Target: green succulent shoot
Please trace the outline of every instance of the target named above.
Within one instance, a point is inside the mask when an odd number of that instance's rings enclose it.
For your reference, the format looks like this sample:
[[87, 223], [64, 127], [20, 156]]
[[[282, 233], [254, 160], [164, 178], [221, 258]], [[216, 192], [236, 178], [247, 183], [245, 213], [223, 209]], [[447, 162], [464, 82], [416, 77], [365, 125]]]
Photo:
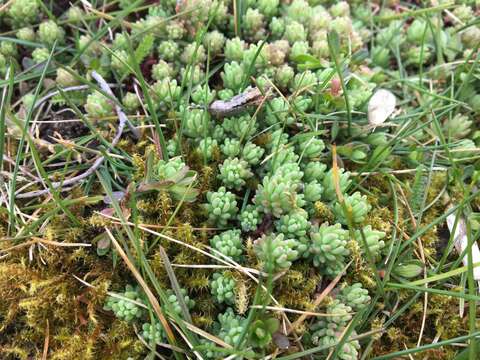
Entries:
[[275, 217], [279, 217], [290, 212], [298, 207], [299, 202], [301, 199], [297, 193], [298, 186], [295, 182], [287, 180], [282, 175], [272, 176], [265, 176], [258, 188], [254, 199], [254, 203], [261, 208], [263, 212], [274, 215]]
[[381, 251], [384, 247], [385, 243], [382, 239], [386, 236], [385, 232], [380, 231], [372, 229], [371, 225], [366, 225], [368, 226], [363, 227], [362, 231], [358, 230], [355, 231], [355, 238], [360, 247], [364, 253], [366, 252], [365, 245], [368, 247], [370, 254], [374, 257], [379, 256]]
[[240, 214], [238, 218], [243, 231], [247, 232], [256, 230], [258, 226], [261, 222], [262, 218], [261, 212], [257, 208], [256, 206], [252, 205], [247, 205], [244, 210]]
[[211, 293], [214, 298], [220, 303], [225, 303], [229, 305], [233, 305], [235, 301], [235, 295], [236, 281], [232, 276], [227, 273], [214, 273], [210, 282]]
[[345, 265], [345, 259], [350, 253], [347, 248], [348, 238], [349, 238], [347, 230], [342, 229], [340, 224], [330, 225], [324, 223], [318, 228], [313, 229], [310, 233], [311, 242], [310, 251], [314, 266], [318, 267], [324, 275], [335, 276], [339, 274]]
[[234, 218], [238, 211], [237, 203], [235, 195], [231, 192], [227, 191], [225, 187], [221, 187], [215, 192], [207, 192], [207, 204], [204, 205], [207, 211], [208, 215], [210, 221], [222, 227], [226, 226], [229, 220]]
[[265, 152], [265, 150], [261, 147], [253, 143], [249, 142], [243, 146], [243, 148], [241, 154], [242, 159], [244, 160], [251, 165], [257, 165], [259, 164], [261, 159]]
[[285, 239], [283, 234], [272, 234], [268, 235], [264, 235], [255, 241], [254, 245], [254, 249], [259, 261], [262, 265], [265, 272], [270, 273], [274, 273], [280, 271], [287, 270], [298, 257], [298, 251], [294, 249], [298, 247], [297, 241], [293, 239]]
[[298, 245], [296, 249], [301, 257], [302, 256], [308, 253], [309, 245], [309, 240], [308, 233], [311, 227], [311, 223], [309, 221], [307, 212], [302, 209], [300, 209], [289, 214], [283, 215], [279, 220], [275, 222], [275, 225], [277, 232], [282, 233], [286, 238], [290, 238], [294, 239], [298, 241]]
[[344, 287], [341, 292], [339, 298], [343, 303], [351, 307], [355, 311], [359, 311], [366, 307], [370, 301], [370, 297], [367, 290], [363, 288], [361, 283], [356, 283], [352, 285]]
[[92, 116], [94, 118], [99, 118], [111, 116], [114, 114], [114, 108], [113, 101], [108, 98], [104, 95], [98, 91], [94, 91], [94, 92], [87, 96], [87, 100], [85, 105], [85, 109], [88, 115]]
[[240, 260], [243, 254], [244, 248], [240, 230], [228, 230], [219, 234], [214, 236], [210, 241], [211, 247], [218, 251], [224, 255], [231, 258], [236, 261]]
[[349, 224], [348, 223], [348, 218], [356, 224], [360, 224], [364, 222], [367, 214], [371, 210], [371, 206], [368, 202], [366, 195], [361, 195], [360, 192], [356, 192], [349, 196], [344, 196], [344, 205], [337, 202], [333, 205], [333, 210], [339, 222], [345, 225]]
[[108, 296], [104, 308], [106, 310], [113, 311], [116, 317], [122, 320], [130, 321], [141, 318], [144, 314], [144, 302], [138, 288], [135, 288], [130, 285], [125, 286], [125, 291], [117, 296]]
[[[177, 297], [174, 291], [170, 289], [166, 290], [167, 300], [175, 313], [178, 315], [182, 315], [182, 309]], [[186, 289], [181, 288], [180, 290], [181, 294], [183, 297], [184, 302], [187, 307], [187, 309], [192, 310], [195, 305], [195, 301], [189, 297]]]
[[157, 344], [164, 343], [166, 339], [166, 333], [160, 322], [154, 321], [152, 322], [154, 323], [144, 323], [142, 326], [142, 330], [141, 334], [142, 338], [150, 344], [152, 343]]
[[220, 172], [218, 177], [227, 188], [231, 188], [239, 190], [245, 185], [247, 180], [253, 176], [253, 174], [250, 170], [249, 164], [244, 160], [236, 157], [234, 158], [227, 158], [219, 167]]

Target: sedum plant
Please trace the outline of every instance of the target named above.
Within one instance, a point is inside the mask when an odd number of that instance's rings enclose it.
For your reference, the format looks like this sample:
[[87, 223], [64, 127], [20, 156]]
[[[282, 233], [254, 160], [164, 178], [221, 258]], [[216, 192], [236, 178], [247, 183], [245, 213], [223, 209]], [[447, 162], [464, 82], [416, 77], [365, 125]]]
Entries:
[[274, 273], [280, 271], [287, 270], [298, 257], [299, 254], [296, 248], [298, 248], [298, 242], [293, 239], [285, 239], [283, 234], [272, 234], [268, 235], [265, 235], [255, 241], [255, 252], [261, 264], [264, 271], [268, 273]]
[[344, 287], [341, 292], [339, 298], [342, 302], [350, 307], [355, 311], [359, 311], [367, 306], [371, 299], [369, 295], [367, 290], [363, 288], [361, 283], [355, 283], [350, 286]]
[[242, 256], [244, 246], [240, 235], [240, 230], [229, 230], [214, 236], [210, 241], [211, 247], [217, 250], [224, 255], [231, 258], [236, 261], [240, 260]]
[[298, 185], [292, 181], [286, 180], [281, 176], [275, 176], [265, 176], [263, 179], [262, 184], [259, 185], [255, 195], [254, 202], [262, 211], [268, 214], [271, 214], [277, 218], [294, 210], [300, 200], [297, 193]]
[[109, 296], [106, 301], [104, 308], [105, 310], [109, 310], [114, 312], [115, 316], [121, 320], [130, 321], [141, 318], [144, 314], [141, 304], [144, 304], [143, 300], [138, 289], [131, 286], [130, 284], [125, 287], [125, 292], [121, 293], [118, 297]]
[[309, 250], [313, 261], [314, 266], [318, 267], [320, 271], [326, 275], [335, 276], [342, 270], [345, 265], [345, 259], [349, 254], [349, 250], [347, 249], [348, 237], [348, 231], [341, 228], [341, 224], [329, 225], [324, 223], [318, 228], [314, 228], [310, 233], [311, 245]]
[[114, 114], [114, 106], [111, 100], [101, 93], [95, 90], [94, 92], [87, 96], [87, 100], [85, 105], [85, 109], [89, 115], [95, 118], [99, 118], [111, 116]]
[[[324, 188], [322, 198], [327, 201], [331, 201], [336, 199], [337, 197], [335, 189], [335, 184], [333, 174], [333, 170], [331, 169], [324, 175], [323, 179], [322, 184]], [[343, 170], [345, 169], [339, 169], [338, 176], [339, 174], [339, 184], [340, 190], [343, 194], [351, 183], [351, 180], [349, 179], [350, 173]]]
[[243, 231], [247, 232], [256, 230], [262, 219], [261, 212], [253, 205], [247, 205], [243, 211], [239, 215], [239, 220]]
[[373, 257], [377, 257], [385, 245], [384, 241], [382, 239], [386, 236], [385, 232], [380, 231], [372, 229], [371, 225], [366, 225], [368, 226], [363, 227], [362, 231], [358, 230], [355, 231], [355, 238], [363, 252], [365, 252], [365, 243], [368, 248], [370, 253]]
[[142, 326], [142, 330], [141, 335], [143, 339], [149, 343], [160, 344], [160, 343], [164, 343], [166, 339], [166, 334], [160, 322], [154, 321], [151, 323], [144, 323]]
[[235, 301], [235, 294], [236, 282], [234, 278], [226, 273], [214, 273], [210, 282], [211, 293], [214, 298], [220, 303], [225, 303], [231, 305], [233, 305]]
[[244, 160], [234, 157], [236, 158], [227, 158], [219, 168], [220, 172], [218, 177], [227, 188], [231, 188], [239, 190], [245, 185], [247, 180], [253, 176], [253, 174], [250, 170], [248, 163]]
[[238, 211], [237, 203], [235, 195], [231, 192], [227, 191], [225, 187], [221, 187], [215, 192], [207, 192], [207, 199], [208, 203], [204, 205], [206, 210], [207, 210], [209, 219], [211, 221], [219, 226], [226, 226], [229, 220], [234, 218]]
[[[182, 315], [182, 309], [179, 302], [177, 297], [174, 291], [170, 289], [168, 289], [166, 293], [167, 297], [167, 301], [169, 302], [172, 307], [173, 311], [178, 315]], [[195, 301], [189, 297], [186, 289], [181, 288], [180, 291], [184, 299], [185, 305], [186, 305], [188, 309], [192, 309], [195, 305]]]
[[364, 222], [367, 214], [371, 210], [371, 206], [368, 202], [366, 195], [362, 196], [360, 192], [356, 192], [349, 196], [345, 196], [343, 205], [337, 202], [334, 204], [333, 209], [334, 213], [337, 217], [338, 221], [343, 224], [347, 225], [349, 217], [350, 217], [354, 224], [360, 224]]
[[284, 215], [277, 221], [275, 223], [276, 230], [287, 238], [294, 239], [298, 241], [297, 250], [300, 256], [307, 254], [309, 247], [309, 242], [308, 233], [311, 227], [311, 224], [308, 219], [308, 214], [302, 209], [298, 210], [286, 215]]

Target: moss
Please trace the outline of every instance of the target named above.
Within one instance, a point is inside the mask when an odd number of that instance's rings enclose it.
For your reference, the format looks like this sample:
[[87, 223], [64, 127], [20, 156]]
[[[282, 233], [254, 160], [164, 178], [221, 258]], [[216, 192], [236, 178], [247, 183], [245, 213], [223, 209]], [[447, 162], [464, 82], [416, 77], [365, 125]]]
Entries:
[[329, 206], [326, 204], [320, 201], [316, 201], [314, 204], [315, 214], [317, 218], [318, 218], [320, 223], [326, 222], [331, 223], [334, 219], [334, 215]]
[[[110, 317], [102, 309], [107, 289], [114, 278], [112, 273], [110, 260], [104, 261], [98, 258], [94, 252], [86, 248], [74, 249], [49, 247], [40, 252], [33, 251], [34, 261], [28, 262], [24, 249], [11, 253], [8, 259], [0, 264], [0, 315], [0, 352], [2, 359], [41, 357], [47, 329], [49, 329], [49, 359], [70, 359], [74, 358], [93, 359], [125, 358], [122, 354], [127, 353], [137, 356], [145, 350], [130, 346], [138, 341], [130, 326], [118, 339]], [[72, 273], [90, 282], [95, 288], [83, 287], [72, 275]], [[111, 354], [103, 354], [105, 347], [104, 341], [108, 341], [114, 348]], [[130, 344], [128, 348], [120, 344], [126, 341]], [[106, 337], [99, 337], [102, 332], [109, 335]]]

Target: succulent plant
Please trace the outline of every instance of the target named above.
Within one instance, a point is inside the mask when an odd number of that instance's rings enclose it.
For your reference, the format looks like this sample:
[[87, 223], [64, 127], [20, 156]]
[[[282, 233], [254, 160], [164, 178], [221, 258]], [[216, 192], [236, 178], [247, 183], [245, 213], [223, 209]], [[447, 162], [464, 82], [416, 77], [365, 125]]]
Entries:
[[164, 107], [168, 108], [175, 102], [179, 99], [181, 90], [177, 83], [176, 79], [165, 78], [155, 82], [152, 86], [153, 93], [153, 97], [156, 103], [160, 108]]
[[70, 73], [72, 72], [66, 71], [68, 70], [62, 68], [58, 68], [57, 70], [57, 74], [56, 81], [60, 86], [65, 87], [73, 86], [78, 84], [78, 82], [75, 76]]
[[241, 150], [241, 146], [240, 141], [236, 139], [226, 138], [224, 142], [221, 146], [221, 150], [224, 155], [231, 158], [235, 157], [239, 155]]
[[276, 217], [280, 217], [284, 214], [288, 213], [296, 208], [299, 200], [301, 200], [297, 194], [298, 185], [294, 182], [283, 179], [283, 177], [274, 175], [272, 176], [265, 176], [262, 181], [262, 184], [259, 185], [254, 199], [254, 203], [261, 208], [263, 212], [274, 215]]
[[106, 301], [104, 309], [113, 311], [116, 317], [123, 320], [127, 321], [131, 321], [142, 317], [144, 313], [140, 304], [144, 304], [138, 289], [131, 286], [132, 285], [127, 285], [124, 292], [117, 297], [109, 296]]
[[371, 209], [371, 206], [368, 202], [366, 195], [362, 196], [360, 192], [356, 192], [353, 194], [348, 196], [344, 196], [344, 205], [337, 202], [334, 204], [333, 209], [338, 221], [343, 224], [348, 224], [348, 218], [350, 217], [353, 223], [359, 224], [363, 223], [368, 213]]
[[256, 44], [252, 43], [244, 52], [244, 56], [242, 62], [243, 66], [247, 69], [251, 69], [252, 71], [259, 70], [263, 69], [268, 66], [268, 54], [266, 49], [260, 42]]
[[327, 306], [326, 313], [330, 315], [327, 318], [328, 322], [334, 323], [340, 327], [345, 327], [352, 318], [352, 309], [350, 306], [346, 305], [338, 300], [334, 300]]
[[344, 287], [341, 292], [339, 298], [342, 302], [350, 307], [355, 311], [359, 311], [363, 309], [370, 301], [370, 297], [367, 290], [362, 287], [361, 283], [356, 283], [349, 286]]
[[157, 344], [164, 343], [166, 338], [166, 334], [160, 322], [155, 321], [152, 323], [144, 323], [142, 326], [142, 330], [141, 335], [143, 339], [149, 343], [153, 343]]
[[8, 9], [8, 14], [16, 23], [23, 24], [27, 24], [31, 23], [35, 21], [39, 14], [39, 6], [38, 1], [34, 0], [13, 0], [10, 5]]
[[292, 46], [295, 42], [302, 41], [306, 41], [307, 39], [308, 32], [302, 24], [296, 21], [290, 21], [286, 24], [285, 29], [283, 36]]
[[257, 130], [257, 124], [256, 119], [247, 114], [237, 117], [230, 117], [224, 119], [222, 125], [227, 132], [235, 136], [239, 139], [246, 139], [255, 134]]
[[240, 230], [229, 230], [214, 236], [210, 241], [212, 247], [217, 250], [224, 255], [229, 257], [236, 261], [240, 260], [243, 253], [243, 249], [244, 247], [242, 242]]
[[253, 143], [249, 142], [244, 145], [241, 154], [242, 159], [244, 160], [251, 165], [258, 165], [265, 151], [262, 147], [256, 145]]
[[294, 71], [292, 67], [286, 64], [284, 64], [276, 69], [275, 78], [274, 76], [275, 81], [279, 87], [283, 89], [287, 88], [294, 77]]
[[274, 16], [278, 13], [279, 5], [279, 0], [259, 0], [257, 4], [258, 9], [265, 17], [270, 18]]
[[224, 273], [214, 273], [212, 276], [213, 279], [210, 282], [211, 292], [213, 297], [220, 303], [225, 303], [233, 306], [235, 299], [235, 294], [236, 282], [234, 278]]
[[[321, 320], [313, 325], [310, 330], [312, 331], [311, 337], [313, 345], [324, 347], [326, 348], [325, 353], [326, 353], [332, 348], [336, 347], [342, 335], [344, 329], [339, 327], [335, 324], [324, 320]], [[360, 348], [360, 343], [356, 340], [347, 340], [337, 354], [339, 359], [344, 360], [358, 360], [358, 352]]]
[[[324, 188], [322, 198], [327, 201], [331, 201], [337, 198], [335, 188], [335, 184], [333, 174], [333, 170], [331, 169], [324, 175], [323, 179], [322, 184]], [[340, 191], [344, 193], [349, 186], [351, 182], [349, 178], [350, 174], [349, 172], [344, 172], [344, 169], [339, 169], [338, 174], [339, 179], [338, 179]]]
[[166, 61], [171, 61], [176, 60], [180, 53], [180, 51], [179, 47], [177, 43], [171, 40], [167, 40], [160, 42], [160, 43], [158, 47], [158, 53], [160, 58]]
[[66, 16], [69, 22], [76, 24], [80, 23], [81, 21], [84, 17], [84, 13], [82, 9], [80, 7], [76, 6], [70, 6], [66, 14]]
[[44, 62], [48, 60], [50, 56], [50, 52], [45, 48], [36, 48], [32, 53], [32, 58], [34, 62], [34, 63], [38, 64]]
[[24, 28], [19, 29], [16, 34], [16, 37], [21, 40], [33, 42], [35, 39], [35, 33], [32, 29], [28, 27], [24, 27]]
[[217, 30], [213, 30], [215, 31], [208, 32], [204, 37], [203, 42], [204, 47], [207, 49], [214, 55], [221, 53], [222, 50], [225, 44], [225, 37], [222, 33]]
[[298, 41], [293, 44], [289, 53], [289, 58], [293, 61], [294, 61], [302, 55], [306, 55], [310, 53], [310, 47], [308, 41]]
[[345, 257], [349, 255], [349, 250], [347, 249], [348, 235], [348, 231], [341, 228], [341, 224], [329, 225], [325, 223], [318, 228], [314, 228], [310, 233], [311, 245], [309, 250], [312, 257], [313, 263], [323, 273], [330, 276], [336, 276], [341, 271], [345, 264]]
[[199, 64], [189, 67], [182, 67], [180, 70], [180, 75], [181, 81], [182, 83], [191, 84], [192, 86], [199, 85], [204, 79], [205, 81], [205, 74], [201, 66]]
[[[166, 290], [167, 299], [173, 311], [178, 315], [182, 315], [182, 309], [177, 297], [174, 291], [170, 289]], [[181, 288], [180, 291], [184, 299], [184, 302], [188, 309], [192, 309], [195, 305], [195, 301], [189, 297], [186, 289]]]
[[215, 149], [218, 148], [218, 144], [216, 140], [209, 137], [207, 137], [201, 140], [200, 141], [198, 147], [198, 151], [205, 156], [206, 160], [210, 160], [213, 158]]
[[279, 18], [275, 17], [273, 17], [269, 25], [269, 28], [274, 38], [278, 39], [282, 37], [285, 31], [286, 24], [284, 19], [280, 17]]
[[87, 100], [85, 105], [85, 109], [89, 115], [95, 118], [107, 117], [113, 115], [114, 111], [113, 102], [108, 98], [104, 95], [98, 91], [94, 91], [94, 92], [87, 96]]
[[170, 64], [163, 60], [159, 60], [157, 64], [155, 64], [152, 68], [152, 78], [156, 80], [162, 80], [165, 78], [171, 78], [174, 74], [175, 76], [174, 70]]
[[218, 177], [227, 188], [231, 188], [239, 190], [245, 185], [247, 179], [253, 176], [253, 174], [250, 170], [249, 164], [244, 160], [236, 157], [234, 158], [227, 158], [219, 168], [220, 172]]
[[299, 152], [301, 157], [309, 160], [318, 158], [322, 155], [322, 151], [325, 149], [325, 145], [323, 141], [317, 137], [313, 136], [307, 137], [301, 137], [298, 144]]
[[193, 101], [197, 104], [210, 104], [214, 100], [216, 95], [216, 91], [209, 88], [208, 85], [197, 85], [193, 90], [191, 94], [191, 97]]
[[234, 37], [236, 38], [226, 40], [224, 52], [225, 57], [227, 61], [240, 63], [243, 59], [244, 51], [246, 47], [246, 43], [238, 37]]
[[316, 161], [311, 161], [303, 165], [302, 168], [304, 174], [303, 178], [305, 182], [310, 182], [316, 180], [320, 182], [323, 180], [327, 166], [324, 164], [320, 162]]
[[467, 115], [458, 114], [451, 118], [447, 119], [444, 123], [444, 131], [446, 135], [452, 138], [459, 139], [466, 137], [470, 133], [471, 129], [472, 122]]
[[219, 333], [219, 337], [225, 342], [230, 345], [236, 345], [239, 341], [244, 328], [245, 319], [239, 316], [235, 315], [232, 309], [228, 308], [224, 313], [219, 315], [218, 317], [221, 328]]
[[294, 78], [293, 83], [291, 87], [291, 91], [294, 92], [302, 92], [309, 91], [313, 90], [318, 81], [316, 75], [312, 72], [308, 70], [301, 73], [297, 73]]
[[283, 215], [279, 220], [275, 222], [275, 227], [278, 233], [282, 234], [287, 238], [295, 239], [298, 243], [296, 249], [298, 252], [299, 256], [308, 256], [308, 251], [310, 244], [310, 240], [308, 234], [311, 227], [311, 223], [309, 221], [307, 212], [302, 209], [298, 210], [286, 215]]
[[355, 231], [355, 237], [363, 252], [365, 252], [365, 243], [368, 247], [370, 254], [374, 257], [378, 256], [385, 245], [384, 241], [382, 239], [386, 236], [385, 232], [380, 231], [372, 229], [371, 225], [366, 225], [368, 226], [363, 227], [363, 232], [365, 241], [363, 239], [362, 234], [359, 229]]
[[221, 77], [223, 81], [224, 86], [235, 91], [238, 91], [242, 85], [245, 78], [243, 67], [237, 62], [233, 60], [233, 62], [225, 64], [224, 69], [225, 70], [221, 73]]
[[258, 226], [261, 222], [262, 217], [260, 212], [258, 210], [254, 205], [247, 205], [243, 211], [240, 214], [238, 218], [239, 219], [242, 230], [247, 232], [256, 230]]
[[313, 203], [320, 200], [322, 196], [323, 188], [323, 186], [316, 179], [312, 181], [304, 184], [303, 195], [304, 193], [304, 200], [308, 202]]
[[272, 234], [268, 235], [264, 235], [255, 241], [254, 245], [254, 249], [258, 259], [262, 265], [263, 270], [268, 273], [273, 273], [284, 270], [287, 270], [298, 257], [299, 255], [297, 250], [298, 244], [296, 240], [292, 239], [285, 239], [283, 234]]
[[183, 126], [185, 135], [194, 138], [200, 138], [204, 136], [209, 133], [212, 126], [210, 115], [206, 110], [202, 109], [192, 109], [192, 110], [184, 112], [184, 117]]
[[159, 160], [155, 167], [155, 177], [159, 180], [164, 180], [172, 178], [176, 174], [182, 169], [186, 166], [180, 157], [176, 157], [167, 161], [163, 160]]
[[129, 112], [133, 112], [140, 108], [141, 104], [139, 99], [137, 95], [136, 94], [131, 92], [127, 92], [122, 99], [122, 103], [127, 111]]
[[64, 40], [65, 32], [62, 27], [58, 26], [54, 21], [50, 20], [49, 21], [43, 22], [39, 25], [38, 34], [39, 40], [43, 43], [47, 45], [53, 45], [56, 41], [61, 44]]
[[202, 45], [198, 45], [195, 43], [190, 43], [184, 48], [183, 52], [180, 57], [180, 60], [185, 64], [202, 64], [205, 62], [206, 58], [206, 54], [205, 49]]
[[208, 213], [209, 220], [215, 223], [219, 226], [226, 226], [229, 220], [234, 218], [238, 211], [237, 202], [233, 193], [227, 191], [225, 187], [221, 187], [215, 192], [207, 192], [207, 199], [208, 203], [204, 205]]
[[244, 14], [242, 23], [243, 23], [246, 36], [253, 40], [259, 40], [263, 37], [265, 33], [264, 24], [264, 17], [262, 13], [258, 9], [248, 8]]

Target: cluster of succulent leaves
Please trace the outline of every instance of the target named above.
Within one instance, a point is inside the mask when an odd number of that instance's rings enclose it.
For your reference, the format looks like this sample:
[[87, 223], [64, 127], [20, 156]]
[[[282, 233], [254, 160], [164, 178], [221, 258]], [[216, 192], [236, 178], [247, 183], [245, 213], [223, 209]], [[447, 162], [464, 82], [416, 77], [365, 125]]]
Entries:
[[[374, 30], [372, 9], [363, 1], [274, 0], [242, 1], [243, 8], [233, 9], [232, 1], [220, 0], [162, 1], [135, 11], [144, 1], [120, 1], [113, 3], [119, 17], [126, 16], [128, 30], [115, 26], [107, 37], [98, 37], [84, 22], [91, 12], [80, 3], [55, 16], [38, 0], [11, 0], [0, 21], [13, 37], [0, 39], [0, 75], [7, 78], [29, 70], [51, 73], [60, 91], [50, 100], [54, 106], [75, 108], [95, 130], [112, 137], [109, 124], [119, 104], [137, 126], [155, 125], [155, 145], [143, 151], [141, 177], [125, 173], [124, 185], [139, 181], [135, 190], [139, 198], [147, 198], [155, 192], [165, 195], [183, 212], [188, 202], [197, 213], [192, 222], [214, 230], [204, 245], [216, 265], [228, 263], [233, 267], [255, 268], [261, 282], [272, 281], [273, 292], [290, 271], [307, 267], [327, 281], [345, 273], [351, 284], [337, 286], [334, 298], [319, 307], [329, 315], [319, 321], [310, 321], [304, 330], [311, 346], [335, 347], [352, 320], [353, 314], [366, 310], [370, 302], [369, 293], [347, 266], [351, 261], [378, 264], [389, 251], [390, 234], [371, 219], [375, 203], [347, 168], [419, 166], [425, 161], [418, 145], [430, 140], [429, 133], [437, 131], [435, 119], [429, 117], [429, 125], [408, 134], [413, 140], [401, 148], [395, 148], [389, 139], [394, 136], [387, 127], [370, 128], [365, 113], [371, 94], [386, 79], [401, 79], [405, 73], [428, 71], [438, 82], [462, 82], [457, 100], [466, 106], [442, 120], [441, 132], [453, 145], [449, 155], [469, 164], [480, 136], [472, 133], [473, 117], [480, 115], [480, 74], [474, 66], [458, 66], [452, 80], [438, 62], [473, 59], [480, 42], [480, 25], [464, 26], [475, 19], [475, 8], [467, 1], [452, 9], [451, 18], [418, 16], [410, 24], [397, 16], [393, 7], [381, 7]], [[204, 328], [226, 344], [236, 348], [272, 350], [274, 334], [280, 332], [278, 314], [267, 312], [249, 320], [238, 308], [242, 276], [221, 267], [208, 275], [208, 299], [215, 304], [214, 320]], [[104, 307], [120, 320], [138, 325], [143, 339], [151, 347], [168, 341], [163, 325], [155, 317], [141, 288], [126, 285], [125, 291], [108, 296]], [[254, 86], [270, 94], [259, 107], [246, 108], [244, 112], [215, 119], [207, 108], [215, 100], [226, 101]], [[68, 89], [91, 79], [92, 70], [118, 85], [116, 101], [97, 89]], [[346, 340], [336, 355], [343, 360], [356, 359], [360, 348], [358, 340]], [[167, 290], [167, 310], [182, 318], [184, 312], [173, 290]], [[210, 340], [202, 339], [201, 353], [212, 360], [223, 355]], [[197, 292], [182, 283], [183, 302], [190, 311], [200, 306], [193, 300]], [[35, 99], [33, 87], [22, 95], [23, 109], [32, 109]], [[198, 178], [203, 167], [213, 169], [208, 185], [202, 187]], [[338, 143], [335, 149], [339, 165], [332, 166], [332, 143]], [[144, 120], [141, 115], [146, 108], [155, 110]], [[133, 79], [140, 73], [144, 79]]]

